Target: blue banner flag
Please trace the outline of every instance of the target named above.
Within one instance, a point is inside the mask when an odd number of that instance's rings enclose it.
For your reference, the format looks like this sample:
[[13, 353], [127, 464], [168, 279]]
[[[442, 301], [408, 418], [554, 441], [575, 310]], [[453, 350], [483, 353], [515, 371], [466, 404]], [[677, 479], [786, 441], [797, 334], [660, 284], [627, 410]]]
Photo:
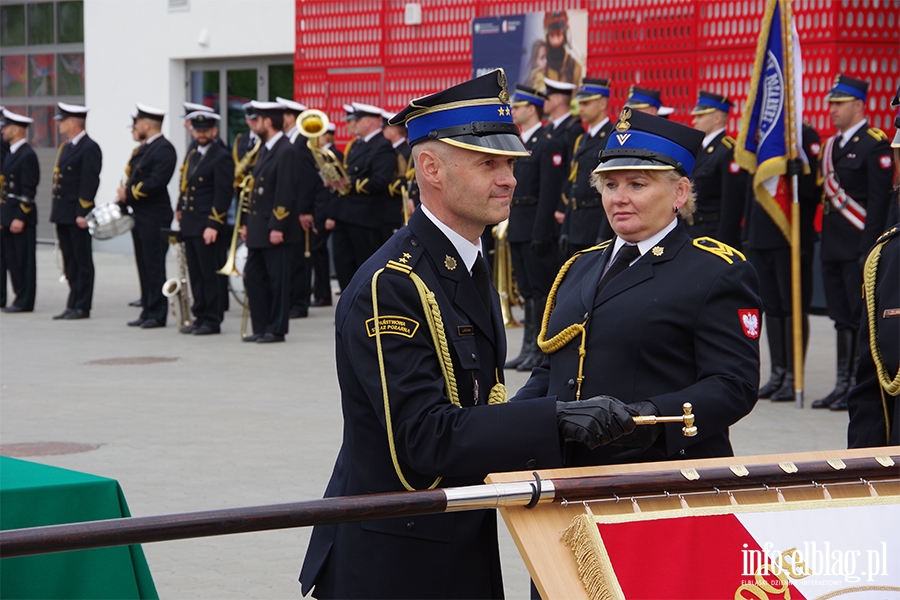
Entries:
[[754, 174], [753, 187], [756, 198], [788, 240], [791, 239], [790, 217], [792, 200], [789, 182], [785, 176], [788, 160], [799, 156], [808, 163], [800, 145], [802, 137], [802, 74], [800, 51], [789, 0], [767, 0], [762, 22], [748, 98], [745, 104], [735, 152], [735, 160], [741, 167]]

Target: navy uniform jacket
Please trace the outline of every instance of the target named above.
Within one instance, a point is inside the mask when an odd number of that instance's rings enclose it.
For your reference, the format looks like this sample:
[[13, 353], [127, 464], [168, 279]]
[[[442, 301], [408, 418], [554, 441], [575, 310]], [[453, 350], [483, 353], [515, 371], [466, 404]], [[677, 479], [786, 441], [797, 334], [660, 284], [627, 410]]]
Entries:
[[139, 223], [144, 220], [164, 222], [166, 227], [172, 221], [173, 212], [167, 187], [176, 168], [177, 158], [175, 149], [167, 139], [161, 136], [150, 143], [140, 145], [129, 162], [130, 171], [126, 187], [126, 203], [133, 208], [135, 220]]
[[[804, 252], [812, 252], [816, 237], [814, 226], [815, 214], [822, 197], [822, 187], [817, 181], [822, 145], [818, 133], [809, 125], [804, 123], [802, 129], [802, 144], [809, 161], [810, 173], [799, 175], [798, 187], [800, 208], [800, 225], [801, 247]], [[752, 177], [747, 176], [748, 195], [744, 231], [744, 237], [751, 248], [762, 249], [787, 248], [791, 244], [762, 206], [755, 200], [752, 190]]]
[[52, 191], [52, 204], [50, 221], [57, 224], [74, 225], [77, 217], [85, 217], [94, 206], [94, 201], [99, 185], [99, 177], [102, 166], [102, 153], [98, 144], [86, 134], [74, 146], [68, 142], [64, 143], [58, 158]]
[[[558, 231], [559, 227], [554, 218], [554, 211], [565, 212], [566, 207], [563, 198], [563, 192], [566, 185], [566, 177], [568, 173], [566, 167], [569, 163], [575, 142], [584, 131], [581, 121], [570, 114], [559, 126], [554, 129], [551, 122], [544, 128], [559, 149], [550, 156], [560, 153], [563, 168], [560, 180], [552, 198], [541, 198], [535, 225], [545, 228], [536, 232], [539, 236], [534, 239], [546, 241], [558, 237]], [[547, 233], [552, 231], [552, 235]]]
[[[471, 278], [452, 244], [420, 210], [413, 214], [408, 227], [402, 228], [362, 266], [340, 298], [335, 317], [337, 369], [341, 388], [344, 423], [343, 443], [325, 497], [398, 491], [405, 490], [392, 463], [373, 325], [372, 279], [376, 271], [384, 269], [377, 279], [378, 306], [384, 332], [381, 336], [394, 442], [401, 471], [411, 486], [423, 490], [441, 476], [440, 487], [480, 484], [489, 472], [555, 467], [561, 463], [555, 399], [543, 398], [487, 406], [488, 394], [505, 360], [505, 336], [496, 292], [492, 303], [493, 319], [482, 303]], [[314, 584], [343, 597], [388, 598], [502, 598], [495, 511], [473, 511], [315, 527], [300, 577], [305, 595]], [[434, 294], [440, 308], [462, 407], [451, 404], [419, 295], [407, 272], [385, 267], [389, 263], [417, 274]], [[339, 577], [326, 581], [322, 579], [328, 571], [336, 571]]]
[[16, 152], [8, 154], [2, 166], [2, 191], [0, 195], [0, 225], [8, 229], [14, 219], [21, 219], [27, 227], [36, 227], [37, 219], [37, 213], [35, 201], [36, 189], [40, 179], [40, 173], [38, 161], [35, 152], [27, 142], [18, 148]]
[[824, 198], [822, 246], [822, 261], [854, 261], [865, 255], [888, 225], [886, 220], [889, 209], [889, 198], [892, 186], [893, 169], [891, 151], [887, 137], [881, 130], [868, 127], [866, 122], [841, 149], [836, 141], [833, 150], [834, 168], [842, 188], [867, 211], [864, 230], [857, 229], [833, 206], [828, 198]]
[[226, 229], [227, 215], [233, 197], [234, 164], [230, 153], [225, 147], [214, 142], [210, 142], [205, 154], [200, 154], [199, 150], [191, 150], [185, 164], [184, 183], [179, 204], [181, 215], [180, 225], [183, 237], [201, 237], [208, 226], [220, 232]]
[[[871, 350], [868, 312], [864, 304], [860, 334], [860, 360], [856, 376], [857, 384], [850, 392], [848, 399], [850, 421], [848, 429], [848, 447], [853, 448], [897, 445], [900, 441], [900, 411], [898, 407], [898, 396], [891, 396], [881, 388]], [[900, 223], [881, 236], [875, 245], [880, 248], [880, 258], [874, 282], [874, 311], [877, 345], [889, 380], [893, 380], [900, 369]]]
[[514, 195], [513, 208], [510, 217], [509, 242], [529, 242], [533, 240], [551, 242], [558, 237], [558, 226], [552, 214], [560, 198], [561, 189], [565, 180], [565, 164], [566, 150], [564, 144], [564, 136], [554, 134], [551, 126], [544, 126], [525, 145], [532, 153], [531, 157], [517, 159], [515, 169], [517, 183]]
[[745, 208], [744, 197], [747, 173], [741, 169], [734, 160], [733, 148], [736, 141], [722, 131], [698, 155], [691, 177], [697, 196], [697, 209], [693, 216], [695, 225], [688, 230], [693, 237], [709, 236], [735, 247], [739, 246], [741, 241], [741, 222]]
[[[759, 374], [759, 337], [761, 309], [755, 270], [739, 253], [711, 239], [706, 243], [719, 254], [698, 247], [680, 223], [652, 250], [607, 284], [598, 296], [596, 290], [613, 244], [598, 246], [577, 256], [560, 284], [547, 335], [548, 340], [572, 323], [583, 323], [589, 314], [581, 399], [606, 394], [630, 404], [650, 400], [662, 415], [681, 416], [683, 402], [691, 402], [699, 431], [697, 437], [684, 437], [679, 424], [669, 424], [650, 449], [636, 455], [618, 456], [614, 444], [593, 450], [571, 446], [566, 466], [573, 466], [732, 456], [727, 428], [749, 413], [756, 403]], [[557, 395], [560, 401], [574, 401], [581, 339], [579, 335], [555, 353], [549, 354], [520, 391], [518, 397]]]
[[381, 227], [389, 194], [388, 187], [392, 180], [397, 164], [396, 154], [390, 142], [380, 132], [367, 142], [360, 138], [355, 141], [345, 155], [346, 170], [350, 180], [350, 194], [336, 197], [331, 204], [329, 217], [349, 224], [376, 229]]
[[260, 151], [258, 162], [253, 170], [254, 184], [246, 216], [247, 234], [246, 243], [249, 249], [270, 248], [274, 247], [269, 240], [271, 230], [278, 230], [284, 233], [284, 243], [291, 243], [300, 239], [302, 231], [298, 221], [299, 191], [300, 186], [299, 178], [303, 170], [300, 155], [286, 136], [282, 135], [268, 151], [264, 144]]
[[613, 122], [607, 121], [593, 138], [586, 132], [577, 139], [570, 162], [569, 185], [566, 195], [568, 200], [564, 230], [569, 237], [569, 242], [580, 246], [596, 244], [599, 239], [608, 239], [612, 234], [599, 192], [591, 184], [592, 171], [599, 164], [599, 153], [606, 148], [608, 137], [613, 132]]
[[299, 133], [292, 143], [300, 158], [300, 171], [297, 175], [298, 186], [298, 196], [297, 215], [304, 214], [314, 214], [316, 199], [323, 191], [327, 191], [319, 174], [318, 167], [312, 152], [308, 144], [309, 139]]

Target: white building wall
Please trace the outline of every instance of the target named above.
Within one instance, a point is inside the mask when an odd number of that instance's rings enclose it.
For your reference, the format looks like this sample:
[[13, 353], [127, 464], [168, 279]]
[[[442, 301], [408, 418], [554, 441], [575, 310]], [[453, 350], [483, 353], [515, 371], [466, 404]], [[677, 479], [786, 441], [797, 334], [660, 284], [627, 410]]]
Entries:
[[[295, 0], [188, 0], [186, 9], [169, 10], [169, 0], [84, 0], [85, 102], [89, 109], [88, 132], [102, 147], [104, 161], [97, 201], [102, 204], [113, 199], [134, 146], [130, 131], [130, 116], [138, 102], [167, 110], [163, 132], [177, 148], [180, 163], [185, 151], [182, 102], [187, 98], [185, 64], [188, 59], [220, 59], [293, 54], [295, 49]], [[131, 236], [122, 236], [111, 241], [94, 243], [95, 251], [131, 251]], [[169, 187], [173, 202], [177, 197], [178, 178], [174, 176]], [[207, 44], [202, 46], [199, 41], [204, 30]]]

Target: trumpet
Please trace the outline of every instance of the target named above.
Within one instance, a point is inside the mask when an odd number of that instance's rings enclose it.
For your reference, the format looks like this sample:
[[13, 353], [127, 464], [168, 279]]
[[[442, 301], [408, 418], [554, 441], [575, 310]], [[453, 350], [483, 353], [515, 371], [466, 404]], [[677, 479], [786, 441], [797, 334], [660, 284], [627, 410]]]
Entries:
[[327, 115], [322, 111], [315, 109], [310, 109], [300, 113], [297, 118], [297, 125], [301, 134], [308, 138], [307, 146], [311, 151], [317, 165], [321, 178], [326, 186], [336, 191], [339, 195], [344, 196], [350, 192], [350, 179], [342, 164], [330, 149], [319, 148], [318, 143], [318, 138], [327, 132], [329, 121]]

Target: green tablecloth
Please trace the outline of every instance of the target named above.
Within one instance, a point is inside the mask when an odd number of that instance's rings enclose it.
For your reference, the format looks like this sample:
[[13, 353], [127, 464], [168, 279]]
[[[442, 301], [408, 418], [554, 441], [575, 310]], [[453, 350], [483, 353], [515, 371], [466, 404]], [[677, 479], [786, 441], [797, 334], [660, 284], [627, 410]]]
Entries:
[[[135, 545], [4, 559], [0, 561], [0, 595], [3, 599], [26, 598], [159, 598], [141, 547]], [[126, 517], [131, 516], [124, 496], [116, 480], [0, 456], [0, 530]]]

